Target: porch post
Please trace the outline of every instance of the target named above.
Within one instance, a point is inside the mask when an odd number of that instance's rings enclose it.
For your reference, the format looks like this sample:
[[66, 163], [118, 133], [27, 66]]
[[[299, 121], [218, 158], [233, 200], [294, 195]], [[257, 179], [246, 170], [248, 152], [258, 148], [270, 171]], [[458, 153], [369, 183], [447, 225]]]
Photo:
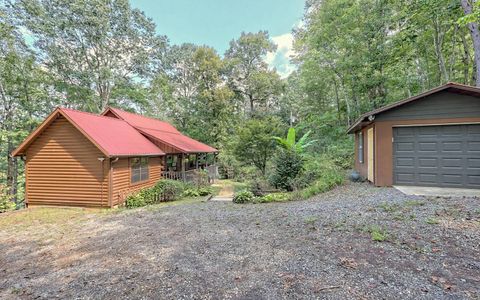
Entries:
[[196, 170], [198, 170], [199, 166], [199, 162], [198, 157], [199, 159], [199, 155], [197, 152], [195, 155], [196, 166]]
[[181, 156], [181, 161], [182, 175], [183, 181], [186, 181], [185, 165], [185, 156], [183, 152]]
[[217, 159], [218, 153], [214, 153], [213, 162], [213, 173], [214, 171], [213, 179], [214, 183], [216, 178], [217, 180], [217, 174], [218, 174], [217, 172], [218, 168], [217, 163]]

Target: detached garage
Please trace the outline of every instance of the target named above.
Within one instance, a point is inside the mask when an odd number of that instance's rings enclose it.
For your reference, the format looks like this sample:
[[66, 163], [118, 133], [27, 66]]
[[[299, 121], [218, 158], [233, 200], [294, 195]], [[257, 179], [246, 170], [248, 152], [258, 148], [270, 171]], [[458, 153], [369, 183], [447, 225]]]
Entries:
[[377, 186], [405, 185], [466, 188], [480, 188], [480, 89], [455, 83], [449, 83], [424, 93], [364, 114], [349, 128], [348, 133], [355, 134], [355, 168], [359, 173]]

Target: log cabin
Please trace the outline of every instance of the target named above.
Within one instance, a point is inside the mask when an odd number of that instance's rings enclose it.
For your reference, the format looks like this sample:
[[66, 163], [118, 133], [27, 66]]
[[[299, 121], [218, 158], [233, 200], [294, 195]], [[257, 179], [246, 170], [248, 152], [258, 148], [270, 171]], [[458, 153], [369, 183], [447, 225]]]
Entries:
[[[123, 204], [127, 196], [141, 189], [153, 186], [164, 177], [188, 181], [190, 172], [202, 169], [213, 170], [216, 175], [216, 169], [210, 154], [216, 155], [218, 150], [184, 135], [169, 123], [113, 108], [109, 108], [100, 115], [64, 108], [57, 108], [12, 152], [12, 156], [21, 157], [25, 162], [25, 202], [27, 207], [38, 206], [115, 207]], [[175, 156], [175, 169], [168, 170], [171, 156]]]

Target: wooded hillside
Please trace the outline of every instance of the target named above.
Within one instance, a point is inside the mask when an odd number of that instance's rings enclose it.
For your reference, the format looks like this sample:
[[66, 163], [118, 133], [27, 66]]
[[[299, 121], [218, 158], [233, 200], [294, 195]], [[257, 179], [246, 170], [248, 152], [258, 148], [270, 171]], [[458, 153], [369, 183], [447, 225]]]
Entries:
[[478, 30], [480, 6], [475, 0], [411, 0], [403, 1], [381, 0], [307, 0], [302, 25], [294, 30], [296, 56], [291, 58], [299, 68], [287, 78], [283, 78], [265, 62], [265, 55], [277, 48], [266, 31], [247, 33], [233, 39], [226, 53], [219, 53], [209, 46], [192, 44], [172, 45], [166, 36], [158, 35], [162, 31], [141, 11], [132, 8], [127, 0], [92, 1], [32, 0], [2, 0], [0, 4], [0, 191], [3, 199], [12, 200], [20, 206], [23, 200], [23, 161], [9, 157], [9, 153], [58, 105], [98, 113], [110, 105], [170, 121], [187, 135], [221, 149], [220, 162], [224, 175], [250, 179], [260, 176], [266, 180], [275, 163], [273, 159], [277, 143], [271, 136], [284, 136], [291, 125], [302, 135], [311, 130], [311, 139], [315, 141], [307, 150], [306, 171], [318, 169], [315, 157], [326, 155], [342, 168], [350, 165], [352, 144], [344, 129], [362, 113], [451, 81], [480, 86], [480, 36]]

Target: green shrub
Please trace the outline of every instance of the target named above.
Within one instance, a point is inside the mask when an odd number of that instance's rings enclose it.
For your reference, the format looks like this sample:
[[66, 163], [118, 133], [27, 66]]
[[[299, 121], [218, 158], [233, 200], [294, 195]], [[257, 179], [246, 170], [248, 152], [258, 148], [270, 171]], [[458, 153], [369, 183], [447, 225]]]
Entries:
[[320, 177], [313, 184], [295, 194], [297, 198], [306, 199], [316, 195], [330, 190], [339, 185], [343, 183], [344, 179], [344, 175], [341, 171], [333, 169], [325, 169]]
[[270, 182], [264, 177], [260, 175], [258, 176], [257, 176], [253, 179], [249, 181], [248, 180], [248, 184], [249, 190], [253, 192], [255, 196], [262, 196], [265, 192], [266, 191], [270, 191], [275, 190], [275, 188], [271, 186]]
[[9, 210], [12, 210], [16, 208], [16, 204], [11, 200], [12, 198], [12, 196], [8, 195], [8, 194], [5, 188], [1, 185], [0, 186], [0, 213], [5, 212]]
[[189, 188], [184, 191], [182, 195], [185, 197], [196, 197], [200, 196], [200, 194], [198, 190], [197, 189], [193, 189]]
[[148, 188], [143, 189], [139, 191], [128, 196], [125, 203], [126, 207], [131, 208], [144, 206], [156, 203], [162, 201], [171, 201], [179, 199], [183, 194], [187, 188], [186, 184], [180, 181], [170, 180], [166, 179], [158, 182], [155, 186]]
[[213, 193], [213, 189], [209, 186], [207, 187], [202, 187], [198, 188], [197, 193], [198, 191], [199, 196], [205, 196], [209, 195]]
[[242, 191], [234, 195], [233, 200], [234, 203], [244, 203], [253, 202], [255, 198], [254, 194], [252, 192], [248, 191]]
[[139, 194], [141, 193], [136, 193], [129, 195], [126, 199], [125, 206], [128, 208], [132, 208], [145, 206], [146, 204], [145, 199]]
[[297, 177], [301, 172], [303, 168], [304, 160], [301, 154], [291, 150], [283, 149], [279, 150], [274, 158], [274, 165], [275, 167], [273, 173], [270, 178], [270, 181], [273, 186], [280, 189], [288, 191], [293, 191], [295, 188], [295, 181]]
[[181, 181], [166, 179], [159, 181], [156, 186], [156, 187], [160, 192], [161, 190], [162, 200], [165, 201], [171, 201], [176, 200], [181, 197], [183, 192], [187, 189], [187, 185]]
[[336, 166], [342, 169], [346, 170], [352, 168], [354, 163], [354, 147], [353, 142], [347, 141], [342, 143], [337, 143], [328, 147], [324, 155]]
[[189, 186], [183, 191], [182, 196], [187, 197], [194, 197], [205, 196], [209, 195], [213, 193], [213, 188], [209, 186]]

